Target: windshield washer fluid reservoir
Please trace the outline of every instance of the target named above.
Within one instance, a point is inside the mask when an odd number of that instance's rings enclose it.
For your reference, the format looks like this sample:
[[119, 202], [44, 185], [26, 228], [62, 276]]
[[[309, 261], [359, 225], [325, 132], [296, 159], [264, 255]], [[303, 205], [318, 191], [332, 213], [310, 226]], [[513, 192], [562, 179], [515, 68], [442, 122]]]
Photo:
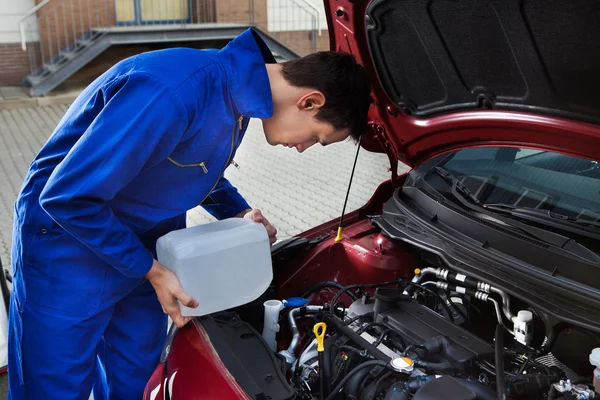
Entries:
[[231, 218], [224, 220], [174, 231], [161, 237], [157, 242], [157, 254], [159, 262], [175, 272], [180, 281], [184, 291], [198, 301], [199, 305], [194, 309], [180, 305], [182, 316], [201, 316], [246, 304], [256, 299], [266, 291], [273, 278], [269, 237], [263, 225], [248, 219], [240, 218]]

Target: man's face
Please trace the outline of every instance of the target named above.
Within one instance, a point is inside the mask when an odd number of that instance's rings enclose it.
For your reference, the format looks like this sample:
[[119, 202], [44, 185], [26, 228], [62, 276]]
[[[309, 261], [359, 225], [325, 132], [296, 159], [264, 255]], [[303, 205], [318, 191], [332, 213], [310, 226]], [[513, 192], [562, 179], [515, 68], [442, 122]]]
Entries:
[[335, 130], [331, 124], [317, 120], [317, 119], [310, 116], [305, 118], [287, 119], [275, 119], [263, 120], [263, 126], [267, 142], [272, 146], [283, 145], [284, 147], [295, 148], [301, 153], [313, 145], [318, 143], [324, 146], [345, 140], [349, 135], [348, 130]]
[[314, 92], [304, 95], [299, 99], [276, 110], [271, 118], [262, 120], [266, 139], [268, 143], [274, 146], [281, 145], [291, 148], [296, 148], [301, 153], [313, 145], [319, 143], [324, 146], [345, 140], [349, 135], [348, 129], [336, 130], [332, 124], [318, 120], [316, 117], [317, 113], [324, 103], [324, 99], [320, 93], [316, 94]]

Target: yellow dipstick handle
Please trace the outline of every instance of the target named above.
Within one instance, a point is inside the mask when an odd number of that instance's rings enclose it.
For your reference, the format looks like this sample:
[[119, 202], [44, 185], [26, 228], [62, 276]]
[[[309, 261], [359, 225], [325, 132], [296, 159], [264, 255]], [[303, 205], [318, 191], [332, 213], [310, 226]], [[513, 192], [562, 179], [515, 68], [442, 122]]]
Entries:
[[336, 242], [337, 242], [341, 241], [343, 237], [342, 236], [342, 227], [340, 227], [342, 226], [338, 227], [337, 235], [335, 239], [333, 240]]
[[315, 335], [317, 342], [317, 351], [320, 352], [324, 352], [324, 341], [326, 329], [326, 325], [323, 321], [314, 325], [313, 331]]

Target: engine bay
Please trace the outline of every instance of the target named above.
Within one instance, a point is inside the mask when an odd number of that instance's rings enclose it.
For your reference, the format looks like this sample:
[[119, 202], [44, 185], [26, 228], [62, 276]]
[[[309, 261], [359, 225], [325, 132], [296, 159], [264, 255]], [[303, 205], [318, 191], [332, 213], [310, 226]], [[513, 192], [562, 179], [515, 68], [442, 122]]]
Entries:
[[[253, 399], [333, 400], [338, 399], [418, 400], [446, 398], [454, 399], [592, 399], [600, 397], [595, 391], [590, 360], [590, 351], [598, 345], [598, 335], [549, 318], [490, 284], [442, 267], [428, 266], [415, 269], [411, 278], [399, 273], [394, 279], [376, 283], [341, 284], [335, 281], [319, 281], [295, 297], [278, 298], [274, 293], [260, 303], [264, 308], [261, 318], [246, 324], [244, 310], [200, 318], [204, 326], [220, 318], [219, 327], [232, 321], [253, 331], [253, 336], [260, 337], [260, 351], [270, 355], [262, 358], [254, 351], [243, 375], [257, 375], [250, 383], [240, 383]], [[249, 349], [249, 334], [231, 335]], [[222, 341], [223, 332], [213, 334]], [[260, 369], [266, 365], [271, 365], [268, 370]], [[252, 312], [256, 318], [256, 304]]]
[[[594, 371], [593, 359], [599, 362], [600, 335], [598, 331], [562, 318], [549, 307], [542, 307], [521, 294], [524, 290], [513, 290], [520, 282], [492, 281], [455, 268], [429, 250], [385, 235], [379, 227], [374, 226], [369, 216], [381, 214], [381, 204], [392, 196], [393, 187], [383, 184], [368, 204], [360, 210], [347, 215], [343, 241], [332, 240], [338, 221], [322, 225], [274, 246], [272, 253], [274, 278], [270, 288], [258, 299], [241, 307], [198, 318], [165, 346], [170, 352], [168, 364], [156, 374], [156, 385], [177, 373], [179, 384], [172, 386], [184, 398], [231, 398], [210, 394], [218, 384], [240, 398], [263, 400], [314, 400], [541, 399], [560, 400], [600, 399], [600, 367]], [[485, 271], [486, 265], [473, 258], [473, 265]], [[548, 303], [554, 302], [557, 297], [548, 295]]]

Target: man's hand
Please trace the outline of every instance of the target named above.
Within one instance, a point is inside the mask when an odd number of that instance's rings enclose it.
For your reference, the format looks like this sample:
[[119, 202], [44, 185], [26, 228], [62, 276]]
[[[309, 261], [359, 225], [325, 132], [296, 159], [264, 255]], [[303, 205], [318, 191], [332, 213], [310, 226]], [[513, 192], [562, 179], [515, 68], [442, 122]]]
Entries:
[[268, 221], [266, 217], [263, 216], [261, 211], [257, 209], [252, 210], [247, 210], [239, 214], [239, 216], [243, 216], [243, 218], [247, 218], [253, 220], [253, 221], [262, 223], [265, 227], [269, 237], [270, 242], [271, 246], [277, 239], [276, 234], [277, 236], [277, 229]]
[[193, 317], [183, 317], [180, 311], [180, 307], [177, 301], [178, 300], [185, 306], [195, 309], [198, 305], [198, 301], [184, 293], [183, 289], [175, 273], [170, 270], [155, 260], [150, 270], [145, 276], [153, 286], [157, 294], [160, 303], [164, 312], [169, 315], [175, 324], [180, 328], [186, 325]]

